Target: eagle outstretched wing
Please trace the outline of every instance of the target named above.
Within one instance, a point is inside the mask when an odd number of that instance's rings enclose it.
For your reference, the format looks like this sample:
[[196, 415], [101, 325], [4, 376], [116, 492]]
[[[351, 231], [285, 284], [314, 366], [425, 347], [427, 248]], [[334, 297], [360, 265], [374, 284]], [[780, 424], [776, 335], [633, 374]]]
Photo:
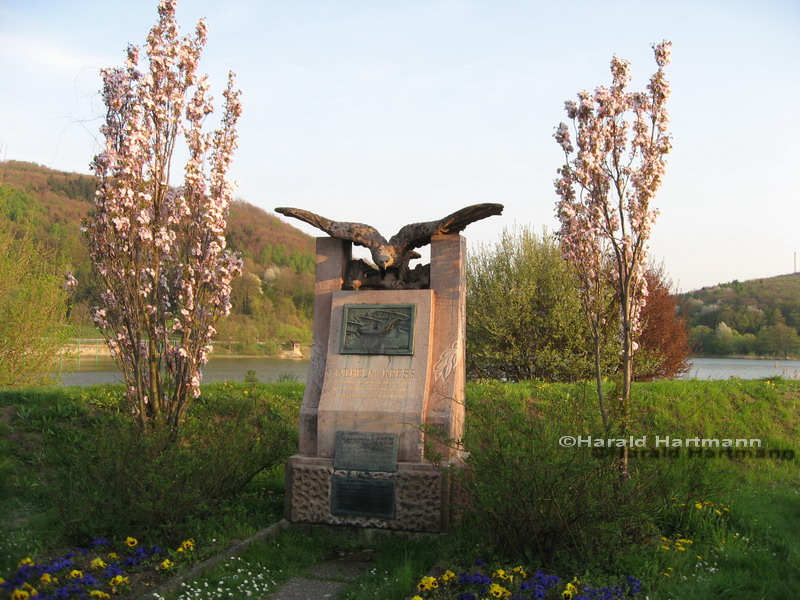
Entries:
[[390, 267], [407, 266], [410, 259], [420, 256], [411, 250], [429, 244], [432, 235], [458, 233], [471, 223], [493, 215], [502, 214], [503, 205], [487, 203], [465, 207], [437, 221], [410, 224], [403, 227], [388, 242], [374, 227], [360, 223], [334, 221], [305, 210], [287, 207], [279, 207], [275, 209], [278, 213], [299, 219], [320, 229], [335, 238], [346, 240], [370, 249], [375, 264], [382, 270]]
[[464, 230], [469, 224], [493, 215], [500, 215], [504, 209], [503, 205], [494, 203], [483, 203], [465, 207], [439, 220], [427, 222], [410, 224], [403, 227], [388, 242], [397, 248], [400, 254], [415, 248], [427, 245], [432, 235], [458, 233]]
[[281, 214], [299, 219], [320, 229], [335, 238], [343, 239], [370, 248], [388, 244], [387, 240], [373, 227], [362, 223], [346, 222], [339, 222], [331, 220], [306, 210], [288, 207], [279, 207], [274, 210]]

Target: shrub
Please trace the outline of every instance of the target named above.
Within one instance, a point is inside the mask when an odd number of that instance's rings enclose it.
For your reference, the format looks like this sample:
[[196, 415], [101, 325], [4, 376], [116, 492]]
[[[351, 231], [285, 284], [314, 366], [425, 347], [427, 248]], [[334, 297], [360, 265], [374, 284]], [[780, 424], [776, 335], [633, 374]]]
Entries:
[[[688, 471], [682, 460], [631, 459], [631, 478], [623, 482], [612, 465], [617, 458], [614, 452], [597, 454], [590, 448], [567, 448], [559, 446], [559, 438], [565, 435], [602, 437], [602, 428], [595, 416], [594, 398], [565, 393], [537, 398], [529, 395], [532, 385], [503, 386], [491, 383], [473, 387], [474, 397], [469, 399], [465, 446], [470, 453], [461, 483], [465, 501], [463, 518], [476, 537], [501, 555], [531, 560], [543, 565], [576, 568], [579, 572], [590, 565], [611, 569], [621, 550], [660, 536], [660, 517], [670, 506]], [[692, 484], [684, 493], [690, 497], [700, 495], [704, 484], [703, 466], [696, 460], [693, 464]]]
[[539, 237], [527, 227], [516, 230], [505, 230], [496, 245], [483, 247], [470, 255], [467, 265], [467, 373], [470, 378], [489, 378], [516, 381], [535, 379], [555, 381], [567, 381], [590, 377], [592, 372], [591, 344], [588, 329], [583, 319], [576, 289], [578, 284], [571, 267], [562, 259], [557, 242], [546, 233]]
[[76, 541], [98, 535], [124, 536], [135, 530], [139, 535], [152, 534], [175, 542], [188, 533], [189, 522], [239, 492], [257, 474], [281, 464], [296, 448], [295, 407], [263, 398], [256, 389], [238, 394], [231, 388], [227, 396], [216, 394], [197, 402], [183, 427], [177, 443], [166, 428], [143, 431], [122, 417], [109, 420], [87, 434], [69, 466], [56, 483], [59, 489], [55, 493], [57, 511], [67, 533]]
[[59, 353], [69, 338], [70, 330], [66, 323], [69, 294], [63, 287], [64, 281], [59, 260], [54, 250], [34, 241], [32, 227], [27, 223], [17, 224], [7, 219], [0, 209], [0, 387], [18, 387], [51, 382]]

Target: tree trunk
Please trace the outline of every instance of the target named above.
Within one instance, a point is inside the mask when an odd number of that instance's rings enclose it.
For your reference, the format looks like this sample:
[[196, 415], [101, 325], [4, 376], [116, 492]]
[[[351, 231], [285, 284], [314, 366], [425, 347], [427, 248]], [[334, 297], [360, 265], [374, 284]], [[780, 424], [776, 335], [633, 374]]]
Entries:
[[609, 432], [609, 428], [607, 412], [605, 406], [601, 364], [601, 344], [599, 335], [594, 337], [595, 378], [598, 396], [599, 406], [603, 424], [604, 432], [608, 436]]

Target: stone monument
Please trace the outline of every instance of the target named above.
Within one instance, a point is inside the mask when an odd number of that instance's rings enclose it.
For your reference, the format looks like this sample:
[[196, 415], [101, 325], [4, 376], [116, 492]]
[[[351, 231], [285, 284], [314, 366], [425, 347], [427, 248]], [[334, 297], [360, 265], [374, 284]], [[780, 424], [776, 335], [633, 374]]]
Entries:
[[[448, 473], [440, 465], [458, 466], [462, 458], [457, 450], [440, 440], [460, 440], [464, 421], [465, 281], [465, 240], [459, 233], [470, 223], [503, 212], [500, 204], [480, 204], [464, 208], [438, 221], [407, 225], [388, 241], [373, 228], [365, 224], [336, 222], [301, 209], [277, 208], [277, 212], [309, 222], [332, 236], [317, 238], [315, 296], [312, 352], [299, 426], [299, 453], [287, 460], [285, 517], [292, 522], [350, 525], [398, 530], [436, 532], [448, 530], [450, 514], [450, 486]], [[413, 249], [431, 244], [431, 264], [409, 268], [409, 260], [420, 257]], [[369, 248], [375, 266], [351, 258], [352, 243]]]

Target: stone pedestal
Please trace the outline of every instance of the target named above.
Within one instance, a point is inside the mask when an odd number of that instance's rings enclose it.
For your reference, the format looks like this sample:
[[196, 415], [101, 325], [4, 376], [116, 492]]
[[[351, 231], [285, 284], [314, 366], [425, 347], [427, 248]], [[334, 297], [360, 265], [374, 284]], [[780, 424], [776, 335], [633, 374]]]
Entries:
[[436, 456], [440, 465], [459, 466], [461, 455], [441, 439], [460, 440], [464, 418], [465, 240], [458, 234], [431, 237], [430, 289], [346, 291], [341, 289], [350, 255], [350, 244], [333, 238], [317, 238], [316, 293], [312, 353], [306, 390], [301, 410], [299, 454], [290, 458], [286, 467], [286, 519], [293, 522], [336, 524], [402, 530], [436, 532], [448, 529], [450, 514], [450, 486], [447, 472], [425, 460], [427, 451]]

